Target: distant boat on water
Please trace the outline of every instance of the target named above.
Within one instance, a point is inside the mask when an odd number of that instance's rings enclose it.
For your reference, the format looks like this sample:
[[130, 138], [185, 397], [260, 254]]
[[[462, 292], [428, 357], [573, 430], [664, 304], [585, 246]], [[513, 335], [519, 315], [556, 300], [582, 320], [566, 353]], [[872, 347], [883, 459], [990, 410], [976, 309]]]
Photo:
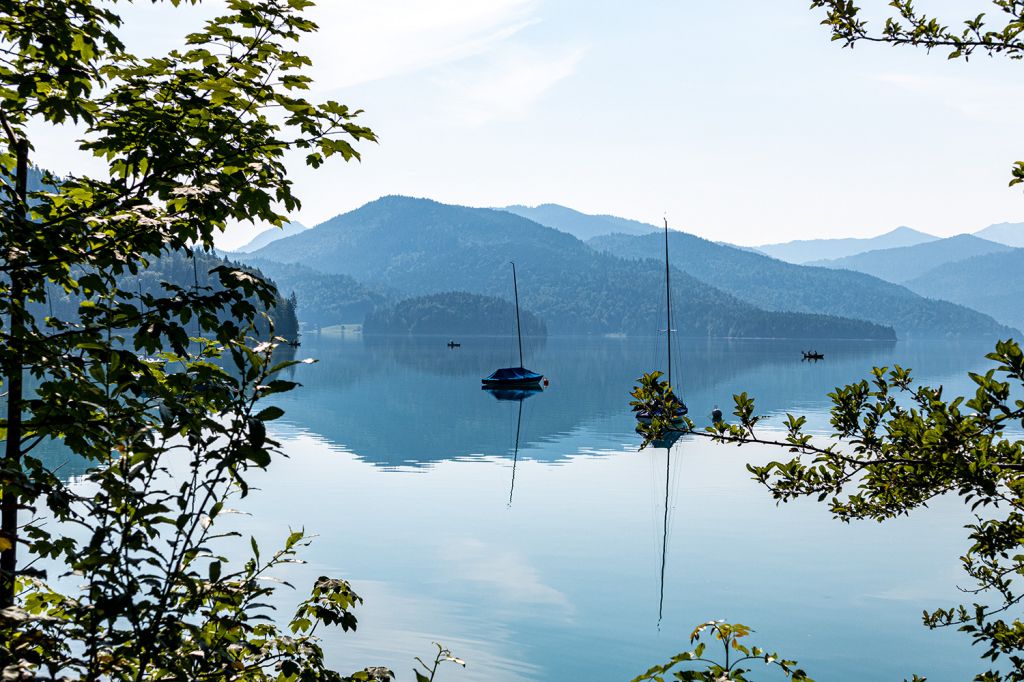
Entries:
[[803, 356], [803, 360], [811, 360], [816, 361], [824, 359], [824, 354], [820, 353], [816, 351], [802, 351]]
[[[668, 386], [672, 388], [672, 318], [670, 276], [669, 251], [668, 222], [666, 217], [664, 224], [665, 266], [666, 321], [667, 351], [667, 372]], [[670, 416], [669, 420], [674, 423], [680, 423], [688, 412], [687, 406], [679, 399], [679, 406], [675, 409], [675, 414]], [[652, 414], [645, 410], [638, 410], [635, 415], [638, 421], [645, 424], [649, 424], [657, 414]]]
[[516, 367], [499, 368], [487, 377], [482, 379], [483, 388], [517, 388], [538, 387], [544, 379], [543, 375], [528, 369], [524, 367], [522, 345], [522, 341], [517, 281], [514, 261], [512, 265], [516, 315], [516, 324], [520, 365]]

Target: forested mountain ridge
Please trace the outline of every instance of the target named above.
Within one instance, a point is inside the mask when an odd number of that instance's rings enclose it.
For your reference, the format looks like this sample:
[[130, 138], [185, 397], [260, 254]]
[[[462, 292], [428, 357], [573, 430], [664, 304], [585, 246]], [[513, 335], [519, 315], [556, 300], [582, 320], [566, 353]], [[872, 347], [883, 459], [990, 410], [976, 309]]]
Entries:
[[810, 265], [858, 271], [895, 283], [903, 283], [942, 265], [984, 254], [1009, 251], [1011, 247], [967, 234], [963, 234], [910, 246], [870, 251], [839, 259], [806, 263]]
[[[423, 199], [387, 196], [297, 235], [276, 241], [253, 254], [255, 258], [298, 264], [324, 272], [349, 275], [372, 288], [391, 288], [406, 296], [459, 291], [511, 299], [511, 261], [518, 263], [521, 305], [542, 316], [551, 332], [649, 334], [664, 326], [664, 266], [656, 261], [632, 262], [593, 250], [575, 237], [504, 211], [446, 205]], [[892, 338], [891, 328], [823, 315], [766, 311], [679, 271], [673, 283], [678, 332], [688, 336]]]
[[1007, 251], [977, 256], [941, 265], [907, 282], [905, 286], [924, 296], [939, 297], [974, 308], [1018, 329], [1024, 329], [1024, 249], [1012, 249]]
[[[1006, 336], [1016, 331], [998, 323], [989, 316], [950, 302], [924, 298], [906, 288], [857, 272], [791, 264], [760, 254], [712, 242], [683, 232], [670, 231], [670, 252], [673, 265], [701, 280], [766, 309], [821, 313], [866, 320], [893, 327], [899, 335], [936, 336]], [[662, 253], [664, 248], [661, 234], [645, 236], [612, 235], [588, 241], [593, 248], [629, 258], [643, 258]]]
[[902, 247], [923, 243], [937, 239], [932, 235], [902, 226], [878, 236], [867, 238], [848, 238], [797, 240], [784, 243], [768, 244], [755, 247], [757, 251], [781, 260], [796, 264], [806, 264], [812, 261], [841, 258], [872, 250]]
[[387, 294], [367, 287], [348, 275], [323, 273], [295, 263], [284, 264], [273, 261], [241, 255], [245, 263], [256, 268], [275, 282], [281, 292], [286, 296], [292, 293], [296, 296], [298, 317], [303, 323], [319, 327], [343, 324], [362, 324], [367, 313], [387, 304], [391, 299]]
[[523, 217], [545, 226], [571, 234], [581, 240], [585, 241], [596, 236], [617, 233], [641, 235], [656, 231], [656, 227], [646, 223], [610, 215], [595, 215], [587, 214], [556, 204], [542, 204], [535, 207], [518, 205], [508, 206], [500, 209]]

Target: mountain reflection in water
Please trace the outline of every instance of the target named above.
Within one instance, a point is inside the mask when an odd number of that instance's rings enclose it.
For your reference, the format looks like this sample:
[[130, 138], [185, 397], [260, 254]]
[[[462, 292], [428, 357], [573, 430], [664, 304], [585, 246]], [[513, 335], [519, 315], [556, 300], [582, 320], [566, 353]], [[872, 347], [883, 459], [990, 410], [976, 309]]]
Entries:
[[[464, 338], [462, 348], [449, 351], [440, 338], [386, 337], [346, 340], [307, 336], [299, 354], [319, 358], [318, 364], [298, 367], [295, 376], [304, 387], [280, 399], [288, 426], [313, 433], [381, 466], [416, 466], [449, 459], [510, 453], [509, 430], [497, 427], [507, 408], [479, 389], [479, 379], [515, 351], [507, 338]], [[988, 344], [951, 345], [945, 342], [900, 343], [843, 341], [829, 343], [827, 360], [816, 364], [801, 362], [801, 341], [760, 341], [717, 339], [681, 339], [676, 380], [697, 426], [707, 425], [714, 405], [720, 405], [729, 419], [733, 394], [745, 391], [757, 399], [758, 414], [809, 412], [812, 427], [827, 431], [827, 394], [836, 386], [867, 377], [872, 366], [899, 363], [916, 369], [919, 380], [952, 383], [946, 390], [969, 390], [965, 372], [983, 367]], [[604, 436], [589, 448], [614, 447], [635, 440], [628, 393], [641, 373], [659, 368], [659, 338], [550, 337], [546, 340], [528, 339], [526, 353], [532, 364], [542, 368], [551, 385], [531, 400], [522, 426], [521, 445], [534, 459], [561, 460], [567, 453], [543, 446], [587, 426]]]

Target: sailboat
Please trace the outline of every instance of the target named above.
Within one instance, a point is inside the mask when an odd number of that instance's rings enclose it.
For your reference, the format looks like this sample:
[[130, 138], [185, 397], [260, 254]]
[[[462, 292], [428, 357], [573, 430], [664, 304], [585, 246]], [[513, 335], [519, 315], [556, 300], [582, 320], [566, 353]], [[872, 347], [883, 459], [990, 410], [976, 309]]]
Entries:
[[[671, 300], [668, 223], [666, 218], [664, 222], [665, 268], [666, 319], [667, 351], [667, 373], [668, 385], [672, 387], [672, 313]], [[681, 422], [688, 412], [687, 406], [679, 399], [679, 405], [676, 409], [675, 414], [670, 416], [670, 421], [674, 423]], [[641, 410], [636, 413], [636, 419], [642, 423], [649, 424], [654, 416], [647, 411]]]
[[540, 374], [524, 367], [523, 362], [522, 339], [515, 263], [512, 264], [516, 314], [516, 324], [520, 364], [516, 367], [509, 367], [497, 369], [487, 377], [482, 379], [483, 389], [494, 388], [522, 388], [539, 387], [544, 377]]

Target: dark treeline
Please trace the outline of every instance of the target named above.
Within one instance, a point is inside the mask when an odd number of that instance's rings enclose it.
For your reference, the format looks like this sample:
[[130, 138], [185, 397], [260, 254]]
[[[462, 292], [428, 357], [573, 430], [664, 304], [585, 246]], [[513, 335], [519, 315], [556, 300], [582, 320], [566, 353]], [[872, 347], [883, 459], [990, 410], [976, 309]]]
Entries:
[[[499, 298], [462, 292], [447, 292], [412, 298], [374, 311], [367, 315], [364, 325], [364, 333], [369, 334], [471, 335], [502, 335], [515, 332], [515, 306], [510, 302]], [[522, 333], [527, 336], [544, 336], [547, 332], [546, 323], [540, 318], [528, 310], [520, 310]]]

